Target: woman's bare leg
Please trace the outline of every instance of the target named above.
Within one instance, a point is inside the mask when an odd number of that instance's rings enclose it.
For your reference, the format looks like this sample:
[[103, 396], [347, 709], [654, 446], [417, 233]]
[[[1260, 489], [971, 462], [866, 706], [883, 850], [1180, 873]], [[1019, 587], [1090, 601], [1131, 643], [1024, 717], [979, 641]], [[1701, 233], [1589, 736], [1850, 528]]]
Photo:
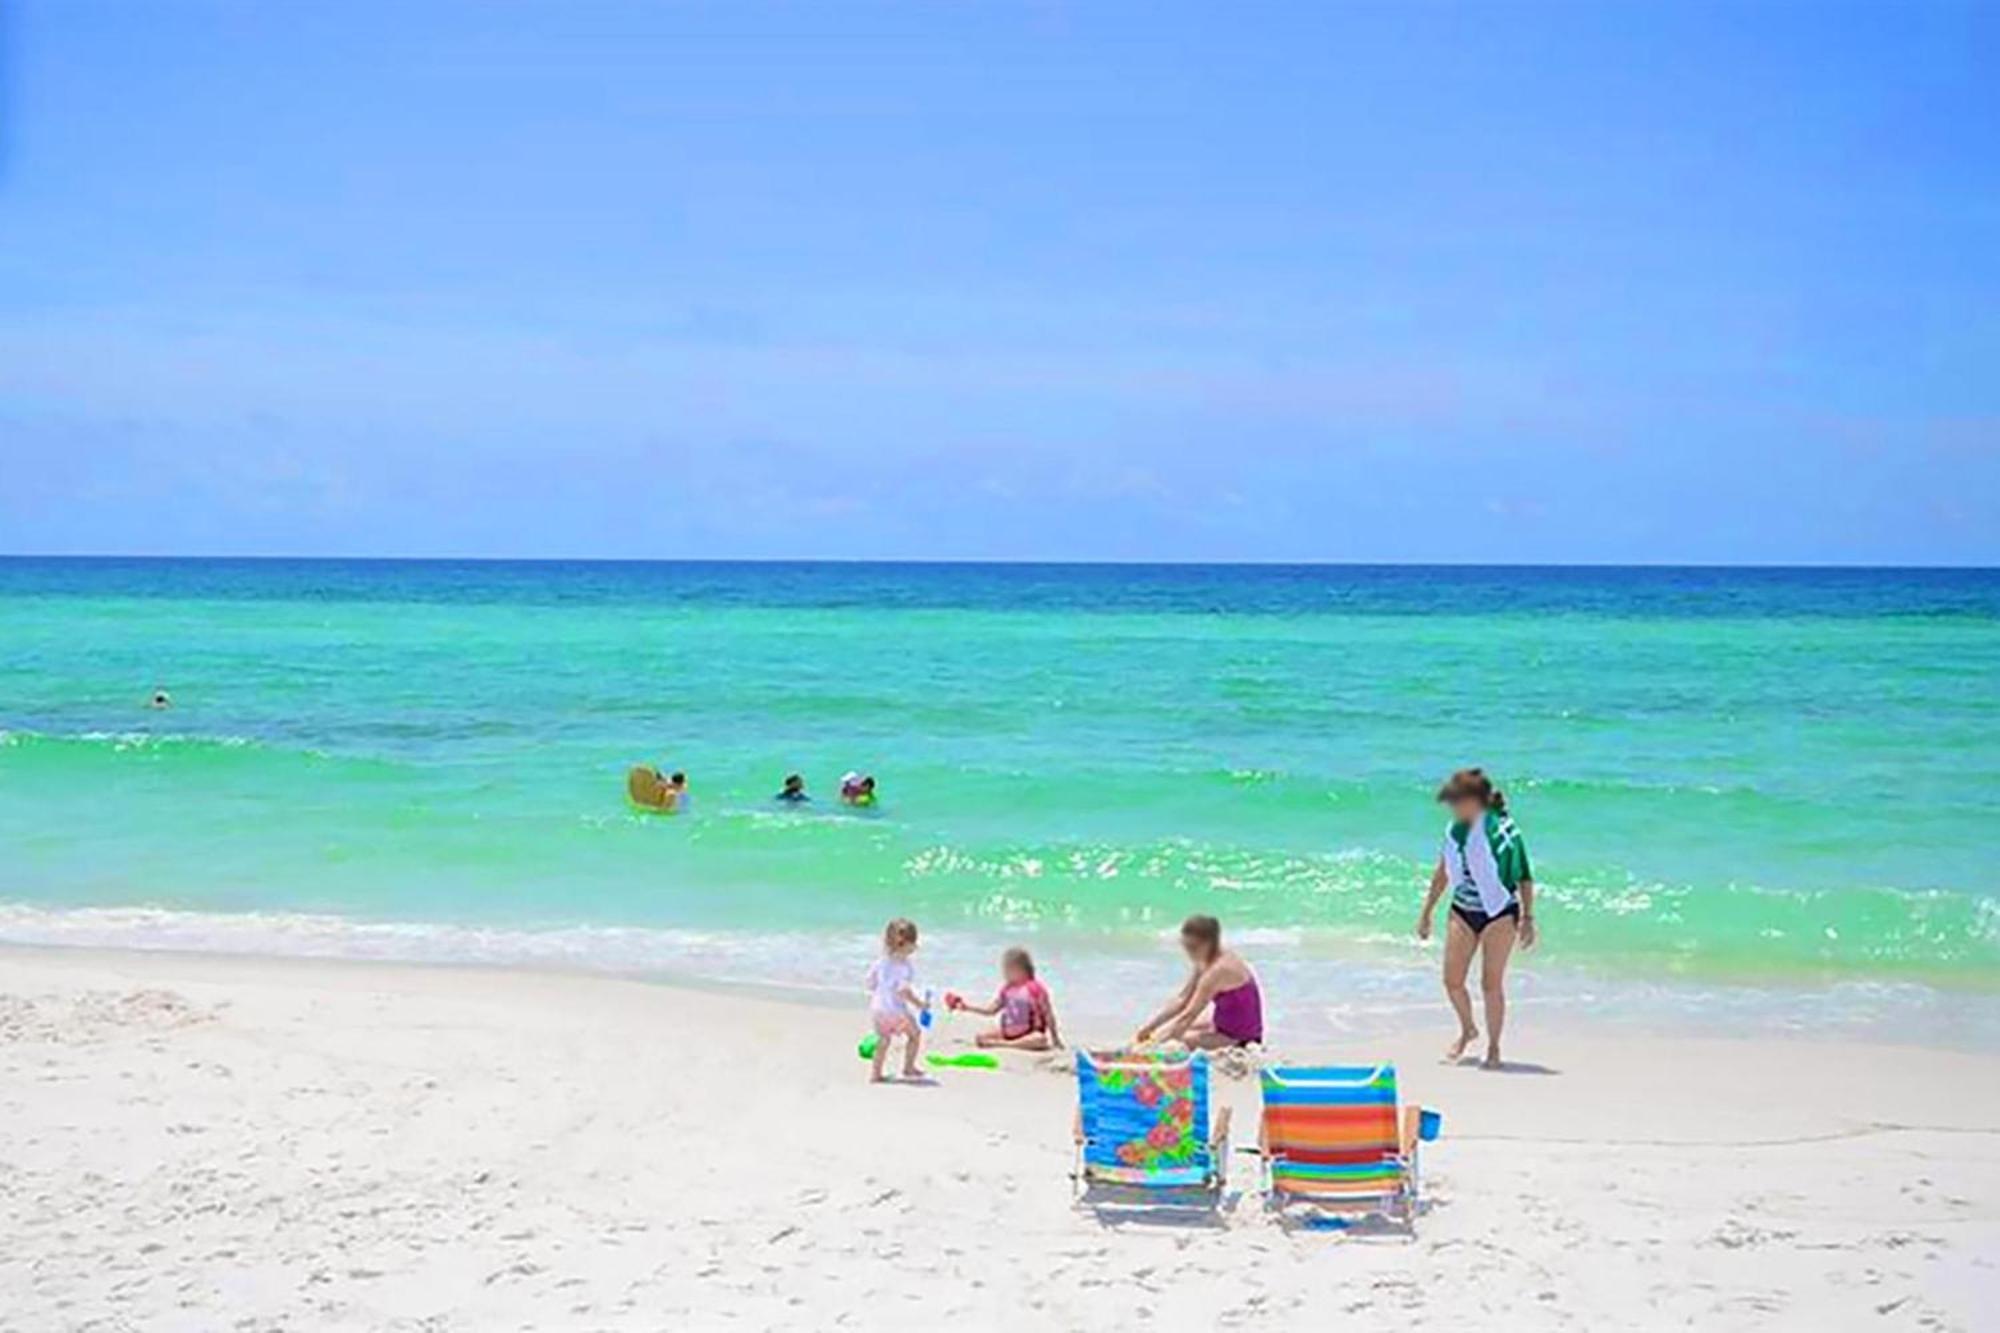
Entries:
[[1479, 946], [1480, 936], [1455, 913], [1447, 909], [1447, 924], [1442, 975], [1444, 990], [1460, 1023], [1460, 1034], [1446, 1049], [1444, 1060], [1455, 1064], [1479, 1035], [1466, 982], [1473, 957]]
[[974, 1043], [981, 1048], [1000, 1048], [1031, 1051], [1040, 1051], [1050, 1049], [1049, 1035], [1044, 1032], [1031, 1032], [1009, 1039], [996, 1029], [978, 1033]]
[[1487, 1050], [1483, 1066], [1491, 1070], [1501, 1066], [1501, 1043], [1506, 1011], [1504, 985], [1505, 971], [1517, 938], [1517, 921], [1510, 916], [1492, 922], [1481, 935], [1482, 990], [1488, 1033]]
[[1174, 1040], [1189, 1050], [1214, 1049], [1233, 1043], [1216, 1032], [1211, 1019], [1203, 1018], [1190, 1023]]
[[1233, 1048], [1242, 1043], [1237, 1039], [1209, 1028], [1204, 1030], [1197, 1031], [1191, 1030], [1181, 1038], [1190, 1050], [1217, 1050]]

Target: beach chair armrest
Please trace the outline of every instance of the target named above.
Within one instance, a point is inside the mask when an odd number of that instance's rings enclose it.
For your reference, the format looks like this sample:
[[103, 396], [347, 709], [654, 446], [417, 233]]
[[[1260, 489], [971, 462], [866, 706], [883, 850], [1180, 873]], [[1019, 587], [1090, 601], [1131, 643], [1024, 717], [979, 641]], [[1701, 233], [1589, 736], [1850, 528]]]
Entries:
[[1415, 1156], [1420, 1137], [1422, 1112], [1419, 1106], [1411, 1105], [1403, 1108], [1401, 1135], [1401, 1154], [1406, 1160]]

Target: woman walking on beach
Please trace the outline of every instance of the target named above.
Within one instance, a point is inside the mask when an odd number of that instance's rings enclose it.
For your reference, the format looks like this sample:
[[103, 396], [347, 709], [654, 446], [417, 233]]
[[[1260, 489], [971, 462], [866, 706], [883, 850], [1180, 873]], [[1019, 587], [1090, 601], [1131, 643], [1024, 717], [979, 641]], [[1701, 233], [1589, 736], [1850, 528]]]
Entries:
[[1195, 915], [1187, 917], [1180, 930], [1181, 944], [1193, 966], [1190, 976], [1171, 1001], [1136, 1034], [1136, 1043], [1178, 1040], [1195, 1049], [1223, 1049], [1263, 1042], [1262, 998], [1254, 972], [1238, 954], [1222, 946], [1220, 924], [1213, 916]]
[[1437, 800], [1450, 808], [1452, 816], [1417, 924], [1418, 939], [1430, 939], [1436, 906], [1448, 889], [1451, 896], [1443, 963], [1443, 986], [1461, 1025], [1457, 1039], [1447, 1048], [1445, 1060], [1456, 1063], [1479, 1037], [1466, 981], [1474, 955], [1481, 956], [1481, 981], [1488, 1032], [1483, 1068], [1499, 1069], [1506, 1004], [1504, 985], [1506, 967], [1517, 940], [1525, 950], [1535, 945], [1534, 884], [1524, 841], [1507, 812], [1504, 796], [1479, 768], [1455, 771], [1438, 790]]

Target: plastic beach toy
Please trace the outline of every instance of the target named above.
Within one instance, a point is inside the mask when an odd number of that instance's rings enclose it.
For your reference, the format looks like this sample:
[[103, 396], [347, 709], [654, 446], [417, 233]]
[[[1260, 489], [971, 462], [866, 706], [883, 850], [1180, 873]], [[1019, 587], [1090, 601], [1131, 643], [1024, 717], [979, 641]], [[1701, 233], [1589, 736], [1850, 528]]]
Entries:
[[[941, 1068], [997, 1069], [1000, 1062], [996, 1056], [983, 1052], [964, 1052], [948, 1055], [932, 1053], [925, 1057], [930, 1066]], [[871, 1031], [861, 1039], [857, 1047], [857, 1053], [862, 1060], [872, 1060], [879, 1046], [880, 1036]]]
[[927, 1063], [934, 1067], [941, 1068], [998, 1069], [1000, 1062], [996, 1056], [982, 1052], [966, 1052], [952, 1055], [930, 1054], [926, 1057]]

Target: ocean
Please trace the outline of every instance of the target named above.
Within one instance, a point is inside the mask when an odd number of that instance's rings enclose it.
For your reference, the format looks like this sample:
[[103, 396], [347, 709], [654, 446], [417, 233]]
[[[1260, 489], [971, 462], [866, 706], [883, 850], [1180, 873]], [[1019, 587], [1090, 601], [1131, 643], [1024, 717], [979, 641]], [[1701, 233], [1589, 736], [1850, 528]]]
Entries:
[[[1177, 978], [1170, 933], [1187, 912], [1212, 911], [1266, 979], [1280, 1040], [1339, 1041], [1448, 1019], [1412, 924], [1443, 822], [1432, 789], [1451, 768], [1481, 764], [1504, 786], [1537, 864], [1545, 945], [1517, 966], [1518, 1017], [1724, 1031], [1813, 1031], [1976, 1047], [2000, 1045], [2000, 898], [1991, 875], [2000, 785], [2000, 571], [211, 560], [0, 558], [0, 939], [589, 968], [640, 976], [774, 985], [846, 1001], [892, 914], [918, 920], [925, 977], [966, 990], [992, 983], [998, 946], [1028, 943], [1074, 1013], [1136, 1022]], [[675, 818], [629, 810], [622, 775], [637, 761], [688, 770], [693, 807]], [[881, 808], [853, 813], [832, 799], [846, 769], [878, 776]], [[788, 771], [805, 774], [817, 803], [787, 810], [770, 799]]]

